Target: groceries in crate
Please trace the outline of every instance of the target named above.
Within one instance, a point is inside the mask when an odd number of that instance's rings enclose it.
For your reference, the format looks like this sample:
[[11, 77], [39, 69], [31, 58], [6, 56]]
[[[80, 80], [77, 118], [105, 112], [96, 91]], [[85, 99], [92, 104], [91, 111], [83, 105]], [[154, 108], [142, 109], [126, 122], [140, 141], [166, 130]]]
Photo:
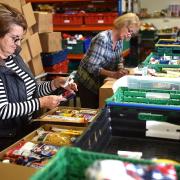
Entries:
[[153, 76], [161, 77], [174, 78], [179, 77], [180, 65], [180, 57], [179, 55], [175, 55], [168, 53], [160, 53], [162, 54], [156, 53], [151, 53], [146, 59], [143, 63], [144, 67], [149, 69], [150, 68], [154, 69], [157, 72], [153, 74], [155, 75]]
[[80, 130], [64, 129], [56, 128], [52, 127], [51, 129], [47, 131], [42, 128], [39, 128], [37, 131], [37, 135], [30, 141], [35, 142], [41, 142], [54, 145], [61, 146], [68, 145], [72, 145], [72, 144], [76, 139], [76, 138], [82, 134], [82, 131]]
[[180, 56], [168, 56], [165, 54], [162, 56], [154, 56], [150, 58], [150, 64], [163, 64], [176, 65], [180, 65]]
[[62, 36], [63, 37], [62, 44], [63, 48], [66, 48], [68, 50], [69, 54], [81, 54], [86, 52], [90, 45], [91, 39], [90, 37], [86, 37], [81, 34], [76, 34], [72, 36], [72, 35], [64, 33]]
[[60, 108], [57, 110], [52, 114], [47, 115], [42, 118], [43, 119], [51, 120], [51, 119], [64, 122], [69, 122], [80, 123], [84, 123], [91, 122], [97, 114], [98, 112], [97, 110], [87, 109], [78, 109], [64, 108]]
[[96, 179], [97, 180], [102, 180], [106, 179], [111, 180], [117, 180], [121, 179], [126, 180], [152, 180], [177, 180], [177, 174], [175, 169], [173, 165], [163, 164], [144, 165], [140, 165], [127, 162], [123, 162], [119, 160], [102, 160], [100, 161], [95, 161], [86, 171], [86, 177], [88, 180], [92, 180]]
[[44, 144], [42, 143], [36, 144], [32, 142], [27, 142], [23, 140], [16, 145], [9, 149], [7, 151], [2, 159], [2, 162], [5, 163], [11, 163], [15, 164], [22, 165], [35, 168], [40, 168], [46, 165], [49, 159], [56, 154], [56, 153], [59, 149], [59, 147], [52, 145]]
[[177, 38], [175, 39], [159, 39], [159, 41], [155, 44], [156, 50], [159, 55], [163, 55], [165, 53], [171, 55], [178, 55], [179, 57], [180, 53], [180, 40], [179, 42]]

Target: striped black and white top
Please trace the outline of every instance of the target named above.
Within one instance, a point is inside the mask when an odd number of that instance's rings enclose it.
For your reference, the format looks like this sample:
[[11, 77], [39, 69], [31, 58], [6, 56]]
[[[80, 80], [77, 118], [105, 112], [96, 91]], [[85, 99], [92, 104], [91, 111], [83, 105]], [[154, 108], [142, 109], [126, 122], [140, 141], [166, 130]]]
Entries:
[[[40, 106], [40, 102], [39, 102], [38, 98], [32, 98], [34, 92], [36, 87], [34, 80], [25, 72], [15, 63], [14, 62], [13, 57], [12, 59], [6, 62], [5, 65], [9, 68], [16, 72], [20, 78], [24, 81], [27, 93], [27, 101], [23, 102], [11, 103], [8, 102], [8, 99], [6, 95], [4, 86], [2, 81], [0, 78], [0, 119], [2, 120], [9, 119], [25, 115], [29, 115], [28, 116], [29, 121], [32, 117], [33, 112], [39, 110]], [[50, 81], [45, 81], [47, 82], [40, 82], [38, 85], [38, 93], [39, 97], [45, 96], [51, 94], [53, 90], [52, 90], [51, 86]]]

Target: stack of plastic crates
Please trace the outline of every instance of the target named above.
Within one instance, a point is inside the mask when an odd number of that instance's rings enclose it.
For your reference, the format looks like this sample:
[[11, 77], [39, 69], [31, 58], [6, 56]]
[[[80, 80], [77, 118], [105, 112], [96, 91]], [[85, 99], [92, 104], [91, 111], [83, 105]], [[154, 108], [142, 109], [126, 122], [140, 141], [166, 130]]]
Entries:
[[[173, 63], [173, 61], [178, 61], [176, 60], [180, 61], [180, 55], [178, 56], [172, 54], [170, 55], [171, 59], [172, 60], [166, 60], [162, 59], [164, 58], [164, 53], [163, 55], [159, 55], [158, 53], [153, 52], [148, 55], [143, 63], [144, 66], [148, 66], [148, 68], [152, 68], [159, 72], [161, 72], [163, 68], [180, 68], [180, 64], [176, 63], [178, 64]], [[153, 60], [151, 59], [158, 60], [158, 63], [154, 64], [150, 61]], [[166, 55], [165, 57], [167, 57]]]
[[151, 53], [145, 60], [144, 63], [143, 61], [144, 66], [149, 66], [147, 67], [152, 68], [157, 69], [155, 70], [159, 72], [163, 69], [161, 68], [180, 68], [180, 41], [176, 41], [175, 39], [159, 39], [159, 41], [155, 44], [155, 48], [156, 52]]
[[[56, 158], [52, 159], [46, 167], [42, 169], [34, 175], [31, 179], [32, 180], [61, 180], [84, 180], [85, 178], [85, 172], [88, 167], [93, 164], [96, 160], [111, 159], [122, 160], [120, 161], [133, 163], [135, 164], [146, 165], [155, 164], [151, 161], [147, 160], [142, 160], [130, 159], [119, 157], [116, 155], [111, 155], [86, 151], [81, 151], [80, 149], [76, 148], [62, 148], [55, 157]], [[180, 166], [177, 165], [175, 166], [178, 178], [179, 179], [180, 177]]]
[[[178, 117], [180, 117], [180, 91], [172, 90], [160, 90], [134, 89], [130, 89], [126, 87], [122, 87], [118, 89], [118, 90], [112, 97], [107, 100], [107, 105], [110, 106], [118, 106], [131, 107], [135, 107], [142, 110], [142, 111], [137, 114], [139, 120], [146, 120], [167, 121], [174, 121], [178, 122]], [[164, 98], [152, 98], [153, 95], [158, 95], [166, 97]], [[147, 109], [149, 109], [149, 112], [146, 112]]]
[[[120, 87], [111, 98], [106, 100], [107, 106], [118, 107], [129, 107], [129, 109], [138, 109], [139, 113], [138, 111], [136, 114], [140, 120], [149, 120], [162, 121], [175, 122], [180, 124], [178, 117], [180, 117], [180, 84], [178, 78], [171, 78], [143, 77], [127, 76], [122, 79], [126, 81], [126, 85], [124, 87]], [[124, 83], [120, 78], [119, 84]]]
[[180, 56], [180, 41], [178, 41], [175, 39], [159, 39], [159, 41], [155, 44], [156, 50], [159, 55], [165, 55], [163, 54], [170, 55], [175, 55]]

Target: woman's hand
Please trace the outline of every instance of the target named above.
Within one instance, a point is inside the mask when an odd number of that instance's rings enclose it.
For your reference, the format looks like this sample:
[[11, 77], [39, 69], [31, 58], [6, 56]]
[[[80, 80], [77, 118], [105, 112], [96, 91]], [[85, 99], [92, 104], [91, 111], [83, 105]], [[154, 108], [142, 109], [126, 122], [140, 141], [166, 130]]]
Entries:
[[77, 89], [77, 85], [78, 84], [74, 83], [73, 79], [72, 79], [66, 83], [66, 82], [68, 79], [68, 77], [59, 77], [55, 79], [52, 81], [52, 87], [54, 90], [61, 87], [62, 88], [63, 88], [73, 93], [79, 89]]
[[39, 98], [40, 103], [40, 107], [42, 108], [46, 108], [50, 109], [57, 108], [55, 107], [59, 106], [60, 102], [68, 100], [61, 95], [59, 96], [53, 95], [49, 95], [51, 96], [46, 96]]
[[54, 90], [58, 88], [63, 87], [63, 86], [65, 83], [67, 79], [67, 77], [57, 77], [57, 78], [51, 81], [52, 90], [53, 88]]
[[111, 77], [117, 79], [124, 76], [129, 74], [129, 71], [125, 69], [120, 69], [120, 70], [112, 72], [111, 75]]

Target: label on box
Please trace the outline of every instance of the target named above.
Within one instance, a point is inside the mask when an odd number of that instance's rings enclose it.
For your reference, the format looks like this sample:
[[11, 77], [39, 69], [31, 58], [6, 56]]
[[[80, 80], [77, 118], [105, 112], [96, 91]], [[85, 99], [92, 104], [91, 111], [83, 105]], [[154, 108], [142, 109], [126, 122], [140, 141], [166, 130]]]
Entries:
[[104, 22], [104, 20], [98, 20], [98, 24], [103, 24]]
[[64, 23], [68, 23], [66, 24], [70, 23], [70, 20], [64, 20]]
[[74, 48], [71, 46], [67, 46], [67, 50], [68, 49], [72, 50]]
[[77, 44], [77, 40], [75, 39], [71, 40], [67, 40], [67, 44]]

